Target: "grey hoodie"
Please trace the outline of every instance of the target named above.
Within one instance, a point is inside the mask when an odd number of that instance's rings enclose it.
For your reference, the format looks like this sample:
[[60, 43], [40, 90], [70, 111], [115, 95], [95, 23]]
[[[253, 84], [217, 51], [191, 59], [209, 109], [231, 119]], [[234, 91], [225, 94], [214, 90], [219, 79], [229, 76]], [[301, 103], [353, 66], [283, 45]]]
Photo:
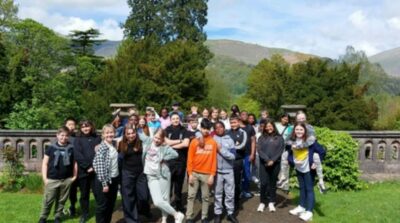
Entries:
[[230, 136], [228, 135], [221, 136], [215, 135], [213, 138], [217, 143], [220, 148], [220, 149], [217, 155], [217, 162], [218, 160], [217, 167], [217, 172], [220, 173], [229, 173], [233, 171], [233, 167], [235, 158], [235, 153], [236, 151], [234, 142]]

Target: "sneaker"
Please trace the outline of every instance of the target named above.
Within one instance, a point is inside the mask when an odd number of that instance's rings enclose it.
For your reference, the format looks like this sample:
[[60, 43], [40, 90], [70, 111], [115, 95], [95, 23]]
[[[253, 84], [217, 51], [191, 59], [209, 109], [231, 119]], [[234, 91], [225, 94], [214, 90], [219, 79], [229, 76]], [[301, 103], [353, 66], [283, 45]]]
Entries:
[[61, 220], [58, 216], [56, 219], [55, 217], [54, 223], [61, 223]]
[[276, 209], [274, 205], [274, 203], [270, 202], [268, 206], [269, 210], [269, 212], [275, 212], [276, 210]]
[[239, 222], [235, 217], [233, 214], [228, 214], [227, 216], [227, 220], [232, 223], [239, 223]]
[[296, 216], [301, 214], [301, 213], [305, 212], [305, 208], [303, 208], [303, 207], [299, 205], [300, 206], [298, 206], [295, 208], [289, 211], [290, 214], [295, 215], [296, 215]]
[[162, 219], [161, 223], [167, 223], [167, 217], [162, 217]]
[[46, 223], [48, 221], [44, 218], [40, 218], [39, 221], [39, 223]]
[[260, 203], [257, 209], [257, 212], [263, 212], [265, 208], [265, 204], [264, 203]]
[[214, 223], [221, 223], [221, 215], [219, 214], [215, 214], [214, 217]]
[[259, 183], [259, 179], [255, 176], [254, 177], [253, 175], [252, 180], [255, 184], [258, 184]]
[[202, 223], [208, 223], [210, 222], [206, 219], [202, 219], [201, 222]]
[[324, 184], [324, 182], [319, 182], [318, 185], [319, 192], [322, 194], [325, 194], [326, 192], [326, 188]]
[[175, 217], [175, 223], [182, 223], [184, 218], [185, 217], [183, 213], [180, 212], [179, 211]]
[[307, 222], [307, 221], [311, 221], [313, 216], [313, 213], [310, 211], [306, 211], [302, 213], [301, 213], [299, 217], [300, 219]]
[[249, 192], [242, 192], [241, 197], [244, 198], [248, 199], [254, 197], [252, 196], [254, 195]]

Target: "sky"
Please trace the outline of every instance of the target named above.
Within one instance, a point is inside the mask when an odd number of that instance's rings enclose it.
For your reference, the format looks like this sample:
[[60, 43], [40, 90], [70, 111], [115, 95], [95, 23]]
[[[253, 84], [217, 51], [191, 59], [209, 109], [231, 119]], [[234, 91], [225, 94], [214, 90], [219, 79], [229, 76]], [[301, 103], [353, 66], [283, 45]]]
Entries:
[[[208, 23], [205, 28], [208, 39], [230, 39], [253, 43], [268, 47], [277, 47], [327, 57], [335, 58], [344, 53], [346, 46], [351, 45], [357, 50], [363, 50], [369, 56], [395, 48], [400, 47], [400, 1], [380, 0], [208, 0]], [[67, 34], [72, 30], [85, 30], [93, 27], [99, 29], [105, 39], [114, 40], [122, 40], [124, 31], [119, 27], [126, 19], [129, 14], [129, 8], [125, 0], [14, 0], [19, 6], [19, 18], [31, 18], [45, 25], [62, 34]]]

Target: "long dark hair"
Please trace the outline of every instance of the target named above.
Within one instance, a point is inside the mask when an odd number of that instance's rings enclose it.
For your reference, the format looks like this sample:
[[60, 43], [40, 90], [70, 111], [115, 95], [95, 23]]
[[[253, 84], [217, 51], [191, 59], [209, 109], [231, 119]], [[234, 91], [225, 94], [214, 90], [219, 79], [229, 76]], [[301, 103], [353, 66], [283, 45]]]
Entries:
[[[265, 119], [265, 124], [263, 129], [262, 130], [262, 135], [265, 136], [277, 136], [279, 135], [277, 129], [273, 120], [271, 119], [267, 119], [266, 121]], [[269, 134], [266, 129], [266, 128], [268, 124], [271, 124], [272, 125], [274, 130], [273, 133]]]
[[133, 144], [134, 145], [133, 147], [134, 151], [141, 151], [142, 149], [142, 145], [141, 141], [137, 135], [136, 136], [135, 140], [131, 143], [129, 143], [127, 138], [126, 135], [129, 130], [132, 130], [137, 134], [137, 132], [135, 126], [133, 125], [129, 125], [129, 124], [124, 127], [124, 133], [120, 142], [118, 146], [118, 151], [126, 154], [128, 151], [128, 146], [129, 144]]
[[91, 129], [90, 134], [89, 132], [89, 136], [97, 136], [95, 125], [89, 120], [82, 120], [81, 122], [80, 120], [78, 132], [78, 136], [82, 136], [86, 135], [82, 132], [81, 128], [85, 126], [89, 126]]
[[302, 138], [303, 141], [306, 141], [307, 139], [307, 128], [305, 124], [303, 123], [296, 122], [293, 128], [292, 135], [291, 133], [290, 139], [293, 141], [295, 141], [297, 137], [296, 138], [295, 129], [297, 126], [301, 126], [304, 130], [304, 134]]

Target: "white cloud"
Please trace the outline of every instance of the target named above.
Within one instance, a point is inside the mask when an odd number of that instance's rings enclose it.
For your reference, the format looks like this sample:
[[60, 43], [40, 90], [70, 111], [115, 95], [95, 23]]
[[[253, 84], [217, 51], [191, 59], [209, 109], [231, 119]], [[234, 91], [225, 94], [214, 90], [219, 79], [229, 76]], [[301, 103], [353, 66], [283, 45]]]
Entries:
[[388, 18], [387, 22], [389, 26], [396, 29], [400, 29], [400, 18], [398, 17], [393, 17], [389, 19]]
[[366, 24], [366, 18], [365, 13], [361, 10], [357, 10], [349, 16], [349, 19], [354, 26], [358, 28], [363, 28]]

